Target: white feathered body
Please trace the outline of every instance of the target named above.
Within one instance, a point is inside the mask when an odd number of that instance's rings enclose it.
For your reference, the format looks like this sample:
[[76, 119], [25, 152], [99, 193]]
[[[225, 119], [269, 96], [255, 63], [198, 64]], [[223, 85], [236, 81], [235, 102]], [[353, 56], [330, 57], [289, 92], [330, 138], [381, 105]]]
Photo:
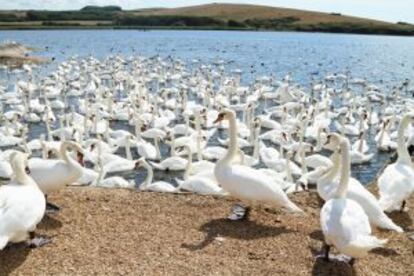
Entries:
[[342, 253], [354, 258], [361, 258], [367, 255], [368, 251], [378, 247], [382, 247], [386, 242], [386, 240], [381, 240], [371, 235], [371, 229], [368, 218], [361, 206], [353, 200], [345, 198], [340, 199], [334, 198], [327, 201], [322, 208], [320, 217], [322, 230], [324, 234], [326, 243], [335, 246], [336, 249]]
[[218, 182], [224, 190], [228, 192], [232, 196], [244, 200], [253, 202], [264, 203], [278, 207], [285, 207], [288, 211], [295, 212], [303, 212], [294, 203], [290, 201], [286, 194], [278, 187], [280, 186], [272, 184], [272, 179], [265, 174], [259, 171], [246, 166], [238, 165], [223, 165], [217, 164], [215, 170], [215, 175]]
[[401, 207], [402, 201], [410, 197], [410, 196], [414, 191], [414, 170], [410, 164], [407, 164], [398, 162], [393, 164], [388, 165], [387, 167], [378, 179], [378, 183], [379, 191], [380, 196], [379, 203], [382, 209], [386, 211], [391, 211], [399, 209]]
[[37, 159], [30, 159], [29, 161], [30, 175], [33, 179], [38, 185], [41, 191], [45, 194], [49, 194], [77, 181], [82, 175], [82, 170], [77, 170], [70, 166], [63, 160], [47, 160], [41, 159], [35, 158]]
[[36, 185], [24, 185], [13, 183], [11, 183], [0, 187], [0, 251], [10, 242], [16, 243], [26, 240], [29, 232], [34, 231], [37, 225], [41, 220], [45, 212], [46, 205], [45, 198], [43, 194]]

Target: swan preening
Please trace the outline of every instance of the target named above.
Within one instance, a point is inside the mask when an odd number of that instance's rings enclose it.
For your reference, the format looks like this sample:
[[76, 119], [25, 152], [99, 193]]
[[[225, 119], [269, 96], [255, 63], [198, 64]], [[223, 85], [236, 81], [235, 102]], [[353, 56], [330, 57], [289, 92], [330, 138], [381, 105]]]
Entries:
[[[257, 78], [250, 86], [245, 86], [240, 74], [227, 76], [224, 65], [189, 68], [181, 61], [172, 59], [132, 57], [126, 60], [120, 57], [109, 57], [101, 61], [91, 57], [86, 59], [73, 58], [59, 66], [53, 74], [42, 78], [35, 86], [36, 78], [32, 78], [12, 91], [0, 88], [0, 177], [10, 182], [0, 188], [0, 249], [11, 243], [27, 240], [45, 213], [45, 197], [70, 185], [86, 185], [109, 188], [125, 188], [137, 192], [210, 195], [234, 198], [242, 202], [234, 206], [230, 219], [247, 219], [250, 204], [263, 204], [293, 213], [303, 213], [307, 206], [298, 206], [292, 200], [294, 193], [313, 192], [312, 185], [316, 184], [317, 192], [325, 202], [320, 214], [321, 226], [328, 245], [353, 258], [363, 258], [371, 248], [384, 246], [385, 241], [375, 238], [371, 232], [371, 226], [400, 233], [405, 230], [388, 217], [388, 212], [395, 210], [405, 211], [405, 203], [414, 190], [414, 167], [408, 150], [414, 147], [413, 109], [414, 101], [407, 99], [405, 105], [381, 95], [377, 89], [359, 81], [352, 82], [349, 75], [330, 75], [321, 83], [311, 85], [310, 89], [293, 84], [291, 74], [278, 81], [274, 78]], [[371, 170], [378, 157], [395, 151], [399, 154], [396, 162], [387, 166], [378, 178], [379, 200], [351, 174], [356, 165]], [[36, 127], [42, 127], [44, 132], [37, 136]]]

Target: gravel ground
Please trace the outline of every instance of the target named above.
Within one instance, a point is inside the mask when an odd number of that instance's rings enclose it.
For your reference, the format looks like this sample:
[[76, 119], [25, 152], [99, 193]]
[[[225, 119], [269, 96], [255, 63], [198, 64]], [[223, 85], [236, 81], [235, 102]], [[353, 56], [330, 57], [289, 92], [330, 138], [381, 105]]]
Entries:
[[407, 203], [410, 208], [409, 213], [393, 213], [392, 218], [407, 231], [403, 234], [374, 230], [378, 237], [390, 239], [386, 248], [374, 251], [366, 258], [356, 262], [354, 268], [339, 261], [326, 262], [314, 257], [320, 253], [323, 238], [319, 224], [319, 212], [321, 203], [315, 192], [292, 195], [291, 198], [305, 210], [307, 216], [296, 216], [260, 206], [253, 208], [249, 221], [231, 222], [225, 219], [234, 201], [227, 199], [189, 195], [173, 195], [120, 190], [77, 187], [70, 187], [50, 197], [51, 201], [61, 206], [63, 210], [58, 214], [47, 215], [39, 226], [37, 233], [51, 237], [53, 242], [38, 249], [29, 249], [22, 245], [12, 245], [0, 253], [0, 275], [231, 275], [414, 275], [414, 241], [408, 238], [414, 234], [413, 220], [414, 216], [414, 198]]

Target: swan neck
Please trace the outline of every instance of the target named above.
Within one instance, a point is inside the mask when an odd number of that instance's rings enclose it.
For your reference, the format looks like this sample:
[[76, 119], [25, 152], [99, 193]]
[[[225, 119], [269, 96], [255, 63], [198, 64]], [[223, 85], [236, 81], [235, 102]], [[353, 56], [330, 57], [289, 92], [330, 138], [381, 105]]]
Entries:
[[155, 138], [154, 139], [154, 143], [156, 151], [156, 159], [159, 160], [161, 159], [161, 154], [159, 146], [159, 140], [158, 140], [159, 138], [157, 137]]
[[187, 180], [190, 174], [190, 172], [192, 165], [192, 153], [190, 148], [188, 147], [186, 147], [187, 152], [188, 156], [187, 162], [188, 161], [185, 169], [184, 176], [183, 175], [184, 180]]
[[130, 141], [128, 136], [126, 139], [125, 149], [126, 151], [126, 156], [128, 160], [132, 160], [131, 146]]
[[398, 136], [397, 145], [398, 145], [397, 149], [398, 157], [397, 162], [409, 163], [411, 162], [409, 154], [406, 147], [405, 140], [405, 131], [410, 123], [411, 119], [409, 115], [405, 115], [400, 123], [398, 130]]
[[340, 179], [339, 186], [335, 193], [334, 197], [337, 198], [345, 198], [348, 188], [349, 181], [350, 177], [350, 162], [349, 147], [349, 143], [348, 141], [344, 139], [340, 144], [341, 156], [341, 160], [342, 166]]
[[237, 125], [235, 115], [234, 113], [230, 113], [232, 114], [229, 119], [229, 137], [230, 135], [229, 143], [229, 147], [226, 155], [223, 160], [225, 164], [229, 164], [234, 158], [237, 155], [239, 147], [238, 148], [237, 131]]
[[153, 180], [153, 170], [151, 166], [145, 161], [143, 165], [144, 167], [147, 171], [147, 175], [144, 181], [144, 186], [145, 184], [144, 188], [148, 187], [152, 182]]

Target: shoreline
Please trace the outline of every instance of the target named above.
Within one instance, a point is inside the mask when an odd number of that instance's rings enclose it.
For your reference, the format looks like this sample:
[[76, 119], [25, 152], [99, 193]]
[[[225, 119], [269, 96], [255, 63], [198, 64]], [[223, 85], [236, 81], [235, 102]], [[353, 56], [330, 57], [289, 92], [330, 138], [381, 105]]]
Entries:
[[306, 216], [291, 215], [278, 209], [254, 206], [249, 221], [231, 222], [225, 218], [235, 201], [227, 198], [186, 194], [179, 195], [142, 192], [130, 190], [83, 187], [70, 187], [50, 196], [50, 201], [63, 207], [59, 214], [48, 214], [38, 227], [37, 234], [52, 237], [52, 243], [37, 249], [30, 250], [21, 245], [14, 245], [0, 252], [0, 266], [4, 275], [38, 275], [75, 274], [79, 275], [108, 274], [135, 275], [139, 274], [178, 275], [209, 275], [213, 274], [228, 275], [252, 274], [263, 275], [355, 275], [408, 275], [414, 270], [413, 255], [414, 242], [408, 238], [413, 234], [414, 198], [409, 199], [408, 206], [412, 208], [407, 213], [391, 213], [392, 219], [407, 231], [402, 234], [374, 229], [375, 236], [390, 239], [385, 248], [373, 250], [367, 257], [357, 261], [353, 269], [347, 264], [337, 261], [327, 262], [316, 258], [322, 246], [323, 237], [319, 223], [319, 213], [322, 202], [314, 191], [289, 195], [292, 200], [305, 210]]
[[95, 26], [93, 25], [77, 26], [70, 25], [64, 26], [55, 25], [57, 26], [31, 25], [33, 26], [25, 25], [0, 25], [0, 31], [22, 31], [62, 30], [133, 30], [145, 32], [148, 31], [160, 31], [158, 30], [167, 31], [225, 31], [248, 32], [258, 32], [281, 33], [296, 33], [319, 34], [339, 34], [356, 35], [379, 36], [404, 37], [414, 37], [414, 34], [388, 33], [386, 31], [382, 32], [357, 32], [359, 31], [351, 32], [311, 30], [294, 30], [290, 29], [282, 30], [257, 29], [243, 28], [208, 27], [171, 27], [167, 26], [165, 27], [161, 26], [153, 27], [131, 26], [118, 26], [114, 25], [106, 26]]
[[30, 26], [32, 27], [25, 26], [11, 27], [4, 25], [0, 25], [0, 31], [63, 31], [74, 31], [72, 30], [81, 31], [83, 30], [88, 31], [111, 30], [122, 30], [122, 31], [126, 30], [146, 32], [153, 31], [220, 31], [243, 32], [250, 32], [254, 33], [258, 32], [275, 33], [293, 33], [316, 34], [332, 34], [355, 35], [378, 36], [403, 37], [409, 38], [414, 37], [414, 34], [410, 35], [400, 34], [378, 33], [350, 32], [334, 32], [314, 31], [310, 31], [278, 30], [256, 29], [243, 29], [221, 28], [180, 28], [160, 27], [146, 28], [131, 26], [125, 26], [121, 27], [117, 26]]

